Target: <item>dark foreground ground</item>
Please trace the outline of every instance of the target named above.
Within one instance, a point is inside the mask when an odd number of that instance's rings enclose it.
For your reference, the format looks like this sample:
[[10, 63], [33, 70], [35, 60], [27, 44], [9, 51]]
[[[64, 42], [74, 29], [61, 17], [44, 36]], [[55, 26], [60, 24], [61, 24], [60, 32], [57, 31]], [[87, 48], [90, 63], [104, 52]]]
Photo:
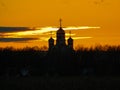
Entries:
[[16, 78], [7, 78], [9, 79], [3, 78], [1, 76], [0, 81], [0, 90], [120, 90], [120, 77], [86, 77], [88, 76], [84, 77], [82, 76], [80, 77], [21, 77], [14, 79]]

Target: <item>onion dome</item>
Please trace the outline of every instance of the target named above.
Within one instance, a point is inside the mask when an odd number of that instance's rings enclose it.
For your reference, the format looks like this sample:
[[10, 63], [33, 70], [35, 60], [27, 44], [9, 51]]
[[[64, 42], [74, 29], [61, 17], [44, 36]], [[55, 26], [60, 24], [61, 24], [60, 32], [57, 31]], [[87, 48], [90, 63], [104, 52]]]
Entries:
[[49, 42], [54, 42], [54, 39], [51, 37], [49, 40]]
[[69, 36], [68, 42], [72, 42], [74, 40], [70, 37]]
[[60, 27], [57, 32], [57, 34], [64, 34], [66, 32]]
[[62, 20], [60, 18], [60, 27], [57, 32], [57, 34], [65, 34], [65, 32], [62, 28], [62, 22], [61, 24]]

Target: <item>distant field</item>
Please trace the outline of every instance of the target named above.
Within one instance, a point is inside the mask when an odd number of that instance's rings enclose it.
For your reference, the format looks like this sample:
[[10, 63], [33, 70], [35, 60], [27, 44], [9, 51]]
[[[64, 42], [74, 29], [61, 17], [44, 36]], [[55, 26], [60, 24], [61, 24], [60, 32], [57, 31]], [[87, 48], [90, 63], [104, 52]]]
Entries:
[[11, 79], [5, 79], [1, 78], [0, 81], [0, 90], [120, 90], [120, 77], [19, 77], [21, 78]]

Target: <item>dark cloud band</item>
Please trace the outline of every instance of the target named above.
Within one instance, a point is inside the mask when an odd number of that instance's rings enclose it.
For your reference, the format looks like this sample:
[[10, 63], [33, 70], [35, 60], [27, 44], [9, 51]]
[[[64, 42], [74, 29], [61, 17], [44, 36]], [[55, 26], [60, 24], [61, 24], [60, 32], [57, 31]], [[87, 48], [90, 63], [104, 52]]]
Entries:
[[37, 40], [37, 38], [0, 38], [0, 42], [15, 42], [28, 41], [33, 40]]
[[30, 30], [30, 28], [26, 27], [0, 27], [0, 33], [15, 32], [24, 31]]

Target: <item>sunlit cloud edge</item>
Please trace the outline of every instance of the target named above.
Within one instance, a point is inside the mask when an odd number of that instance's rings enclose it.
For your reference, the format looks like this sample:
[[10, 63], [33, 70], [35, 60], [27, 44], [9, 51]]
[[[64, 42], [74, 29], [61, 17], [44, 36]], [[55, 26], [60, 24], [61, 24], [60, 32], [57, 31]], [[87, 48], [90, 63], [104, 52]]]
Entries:
[[[45, 33], [47, 33], [52, 31], [56, 31], [59, 29], [55, 27], [43, 27], [39, 28], [34, 28], [35, 30], [22, 31], [18, 32], [8, 33], [5, 34], [7, 35], [11, 36], [9, 35], [14, 36], [18, 36], [31, 35], [39, 35]], [[100, 27], [86, 26], [75, 26], [77, 27], [73, 26], [69, 26], [69, 27], [62, 28], [66, 31], [67, 30], [81, 30], [94, 29], [99, 29]]]

